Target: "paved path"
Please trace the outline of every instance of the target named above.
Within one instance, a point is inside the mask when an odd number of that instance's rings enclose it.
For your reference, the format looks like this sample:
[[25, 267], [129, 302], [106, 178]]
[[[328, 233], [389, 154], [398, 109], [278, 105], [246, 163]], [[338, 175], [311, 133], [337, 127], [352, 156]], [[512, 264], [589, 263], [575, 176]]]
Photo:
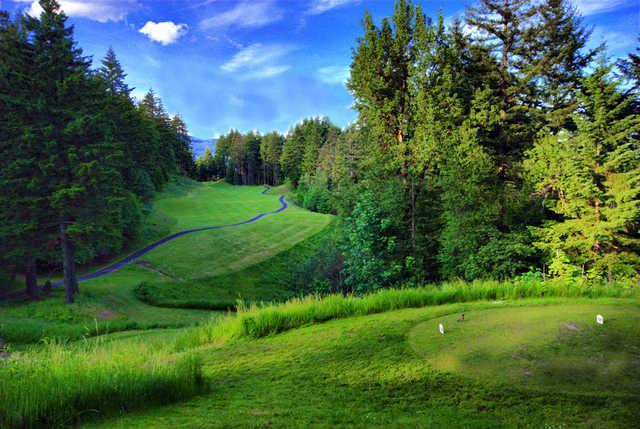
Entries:
[[[121, 260], [90, 274], [78, 277], [79, 282], [97, 278], [114, 272], [120, 269], [126, 265], [138, 259], [142, 256], [165, 243], [185, 235], [205, 231], [231, 227], [235, 227], [252, 223], [266, 216], [279, 213], [288, 208], [288, 205], [283, 196], [278, 199], [281, 204], [280, 208], [272, 212], [261, 213], [248, 220], [239, 223], [211, 226], [181, 231], [163, 238], [137, 251]], [[63, 281], [53, 282], [51, 287], [58, 287], [63, 285]], [[266, 194], [270, 188], [266, 188], [261, 194]]]
[[[224, 228], [235, 227], [252, 223], [266, 216], [279, 213], [288, 208], [288, 204], [282, 195], [279, 199], [281, 207], [274, 211], [270, 212], [261, 213], [248, 220], [239, 223], [211, 226], [181, 231], [163, 238], [137, 251], [121, 260], [92, 273], [78, 277], [78, 281], [80, 282], [101, 277], [114, 272], [120, 269], [126, 265], [138, 259], [147, 253], [163, 244], [182, 236], [193, 233]], [[0, 298], [6, 298], [10, 299], [19, 297], [25, 295], [25, 291], [16, 291]], [[52, 282], [52, 287], [58, 287], [63, 285], [63, 281]], [[267, 187], [260, 194], [265, 194], [271, 189]]]

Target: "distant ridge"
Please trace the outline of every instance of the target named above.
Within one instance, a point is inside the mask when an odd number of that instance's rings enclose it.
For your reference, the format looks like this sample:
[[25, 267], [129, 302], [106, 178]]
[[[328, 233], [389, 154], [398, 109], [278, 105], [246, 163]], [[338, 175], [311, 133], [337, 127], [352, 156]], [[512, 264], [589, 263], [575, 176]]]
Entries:
[[207, 147], [211, 150], [212, 154], [216, 152], [215, 151], [217, 140], [212, 138], [213, 139], [203, 139], [191, 136], [191, 144], [193, 151], [194, 157], [198, 158], [197, 157], [201, 155], [205, 152], [205, 148]]

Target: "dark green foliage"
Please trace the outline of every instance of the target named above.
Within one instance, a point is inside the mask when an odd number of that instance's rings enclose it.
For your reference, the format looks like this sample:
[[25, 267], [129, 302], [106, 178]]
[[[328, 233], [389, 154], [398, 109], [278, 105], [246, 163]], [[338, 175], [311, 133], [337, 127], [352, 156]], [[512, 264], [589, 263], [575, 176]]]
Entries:
[[[628, 54], [627, 58], [619, 60], [617, 65], [627, 79], [629, 79], [633, 84], [633, 89], [636, 94], [637, 95], [640, 90], [640, 55], [637, 54], [640, 53], [640, 47], [636, 49], [636, 53], [632, 53]], [[640, 41], [640, 36], [637, 40]]]
[[379, 189], [377, 193], [370, 191], [364, 191], [358, 200], [351, 215], [344, 220], [344, 238], [341, 249], [344, 255], [345, 283], [350, 290], [357, 293], [364, 293], [394, 284], [401, 280], [405, 269], [412, 269], [413, 260], [409, 257], [404, 259], [399, 258], [407, 244], [397, 238], [400, 232], [399, 217], [398, 194], [399, 184], [390, 181], [386, 189]]
[[324, 213], [331, 213], [333, 210], [332, 199], [332, 195], [329, 189], [328, 177], [325, 173], [321, 172], [315, 175], [306, 174], [302, 176], [296, 190], [296, 203], [306, 209], [317, 212]]
[[215, 178], [218, 171], [214, 158], [209, 147], [206, 147], [204, 153], [196, 159], [195, 164], [195, 175], [198, 181], [207, 181]]
[[[5, 13], [0, 14], [0, 67], [2, 74], [0, 81], [0, 153], [2, 171], [0, 177], [1, 227], [3, 262], [25, 272], [29, 292], [35, 299], [38, 294], [36, 270], [39, 263], [55, 268], [63, 265], [68, 303], [78, 289], [75, 271], [75, 262], [84, 262], [114, 254], [136, 237], [141, 217], [141, 201], [150, 201], [155, 187], [159, 189], [175, 171], [191, 174], [193, 169], [186, 128], [179, 118], [169, 121], [158, 98], [151, 93], [137, 110], [130, 96], [130, 90], [124, 80], [126, 76], [111, 48], [97, 73], [90, 69], [90, 58], [84, 57], [73, 38], [73, 28], [67, 24], [67, 18], [55, 0], [41, 0], [42, 14], [38, 17], [20, 16], [13, 23]], [[54, 250], [59, 244], [62, 250], [62, 265]]]
[[332, 145], [336, 140], [340, 132], [327, 118], [309, 118], [296, 125], [289, 133], [283, 145], [280, 160], [283, 173], [292, 183], [295, 188], [303, 175], [314, 175], [317, 168], [321, 149], [328, 145]]
[[[231, 130], [228, 134], [220, 136], [217, 141], [215, 155], [213, 160], [203, 158], [198, 161], [205, 177], [224, 179], [229, 183], [240, 185], [253, 185], [266, 183], [266, 167], [263, 162], [262, 153], [262, 136], [252, 132], [243, 135], [238, 130]], [[271, 170], [271, 177], [273, 180], [273, 170]], [[273, 162], [270, 167], [273, 168]], [[205, 157], [209, 156], [205, 153]]]
[[282, 176], [280, 159], [285, 138], [277, 132], [274, 131], [263, 136], [260, 145], [260, 154], [262, 159], [264, 183], [270, 185], [276, 185], [282, 182]]
[[570, 120], [570, 114], [577, 106], [576, 90], [579, 86], [584, 68], [589, 65], [598, 50], [586, 50], [585, 47], [591, 32], [584, 28], [579, 15], [574, 6], [564, 0], [545, 0], [539, 7], [540, 23], [531, 32], [535, 49], [530, 50], [529, 58], [530, 64], [527, 75], [535, 78], [536, 91], [534, 100], [541, 110], [545, 121], [551, 127], [556, 130], [563, 127], [572, 127]]

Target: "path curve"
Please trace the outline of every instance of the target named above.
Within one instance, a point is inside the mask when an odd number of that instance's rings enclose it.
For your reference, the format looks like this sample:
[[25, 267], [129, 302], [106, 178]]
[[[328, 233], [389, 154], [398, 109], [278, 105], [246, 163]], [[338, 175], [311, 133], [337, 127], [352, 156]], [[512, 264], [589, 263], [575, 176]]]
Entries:
[[[231, 227], [235, 227], [252, 223], [266, 216], [279, 213], [288, 208], [288, 204], [282, 195], [278, 200], [282, 206], [275, 211], [269, 212], [261, 213], [248, 220], [242, 222], [197, 228], [178, 232], [163, 238], [131, 254], [123, 259], [92, 273], [77, 277], [79, 282], [94, 279], [117, 271], [128, 264], [138, 259], [147, 253], [165, 243], [185, 235], [200, 232]], [[58, 281], [51, 284], [52, 287], [59, 287], [63, 285], [63, 281]], [[265, 194], [272, 188], [266, 187], [260, 194]]]

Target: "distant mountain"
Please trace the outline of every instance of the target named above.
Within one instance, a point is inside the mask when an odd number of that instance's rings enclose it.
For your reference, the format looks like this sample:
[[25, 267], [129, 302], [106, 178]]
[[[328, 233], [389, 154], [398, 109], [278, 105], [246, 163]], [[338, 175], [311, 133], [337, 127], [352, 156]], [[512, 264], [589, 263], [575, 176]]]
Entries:
[[204, 153], [207, 146], [210, 150], [214, 155], [217, 141], [216, 139], [202, 139], [191, 136], [191, 142], [193, 153], [196, 158]]

